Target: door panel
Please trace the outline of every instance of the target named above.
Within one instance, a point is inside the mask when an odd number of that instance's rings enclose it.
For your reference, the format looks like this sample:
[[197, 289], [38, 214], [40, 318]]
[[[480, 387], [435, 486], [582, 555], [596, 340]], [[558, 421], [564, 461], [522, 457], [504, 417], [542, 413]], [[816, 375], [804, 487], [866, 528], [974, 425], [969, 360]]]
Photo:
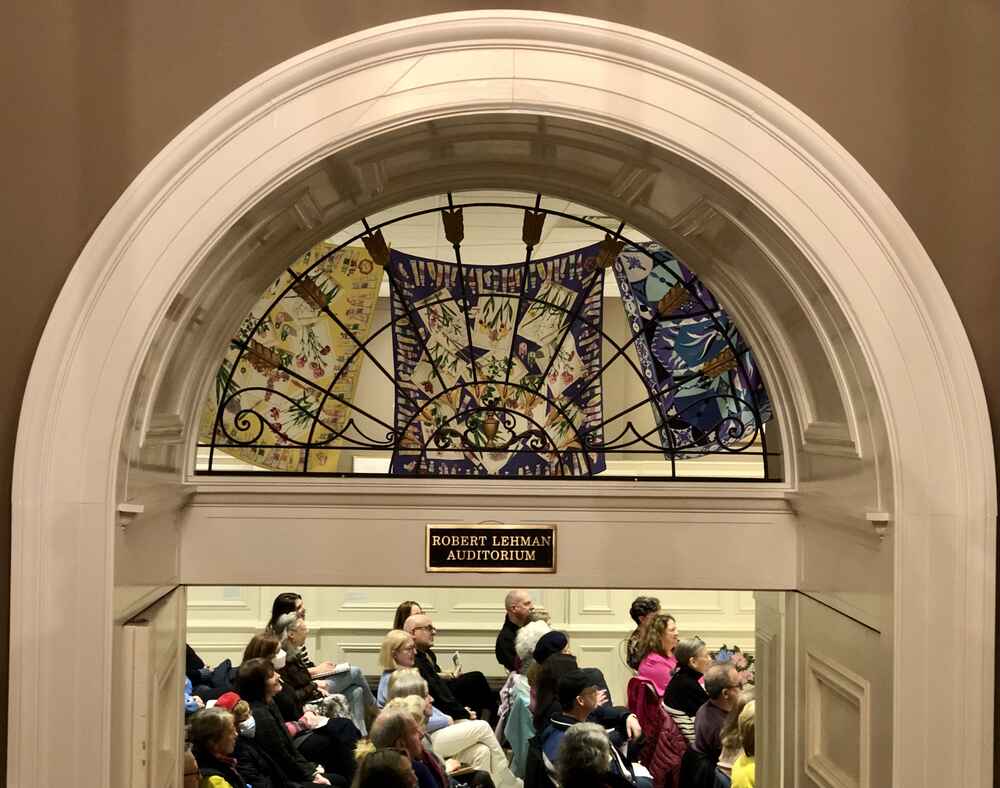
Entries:
[[186, 607], [185, 590], [180, 586], [122, 626], [115, 640], [120, 644], [121, 656], [116, 673], [116, 692], [121, 700], [117, 707], [114, 742], [115, 779], [118, 788], [180, 788], [182, 778], [180, 769], [184, 721], [183, 701], [185, 628], [184, 617]]

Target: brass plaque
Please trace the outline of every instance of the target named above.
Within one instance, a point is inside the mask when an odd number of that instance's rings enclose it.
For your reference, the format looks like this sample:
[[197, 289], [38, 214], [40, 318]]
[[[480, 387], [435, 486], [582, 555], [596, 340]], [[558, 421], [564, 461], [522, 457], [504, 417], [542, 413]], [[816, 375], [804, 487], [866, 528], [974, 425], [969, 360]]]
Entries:
[[556, 528], [555, 524], [539, 525], [497, 525], [427, 524], [425, 542], [426, 572], [465, 572], [504, 573], [515, 572], [552, 573], [556, 571]]

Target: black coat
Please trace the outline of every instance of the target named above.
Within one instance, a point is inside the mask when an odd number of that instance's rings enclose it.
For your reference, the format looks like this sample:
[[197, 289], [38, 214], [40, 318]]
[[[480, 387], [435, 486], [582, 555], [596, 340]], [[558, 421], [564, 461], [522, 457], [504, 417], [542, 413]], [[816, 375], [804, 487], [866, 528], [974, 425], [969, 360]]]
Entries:
[[237, 740], [233, 754], [236, 759], [239, 772], [246, 782], [254, 788], [282, 788], [290, 784], [282, 776], [281, 770], [270, 756], [260, 748], [254, 738], [240, 735]]
[[223, 762], [205, 750], [196, 747], [193, 751], [202, 777], [215, 776], [221, 776], [233, 788], [245, 788], [247, 783], [242, 774], [233, 765]]
[[496, 639], [495, 648], [495, 654], [497, 661], [509, 671], [514, 671], [517, 667], [518, 659], [515, 646], [517, 633], [520, 628], [506, 616], [503, 626]]
[[699, 681], [703, 675], [686, 665], [680, 667], [671, 680], [664, 694], [663, 703], [670, 708], [682, 711], [693, 719], [696, 715], [699, 708], [708, 700], [708, 696]]
[[280, 771], [283, 779], [289, 782], [311, 782], [317, 766], [303, 758], [294, 745], [284, 725], [281, 715], [273, 702], [255, 701], [250, 704], [256, 726], [255, 741], [258, 747], [269, 756]]
[[429, 691], [434, 700], [434, 704], [439, 710], [457, 720], [469, 718], [469, 714], [462, 703], [458, 701], [440, 674], [440, 669], [433, 651], [429, 650], [425, 652], [418, 650], [416, 654], [415, 663], [422, 678], [427, 682]]
[[297, 704], [300, 708], [309, 701], [319, 698], [321, 694], [316, 684], [310, 676], [308, 668], [299, 655], [288, 658], [285, 666], [278, 671], [285, 685], [294, 696]]

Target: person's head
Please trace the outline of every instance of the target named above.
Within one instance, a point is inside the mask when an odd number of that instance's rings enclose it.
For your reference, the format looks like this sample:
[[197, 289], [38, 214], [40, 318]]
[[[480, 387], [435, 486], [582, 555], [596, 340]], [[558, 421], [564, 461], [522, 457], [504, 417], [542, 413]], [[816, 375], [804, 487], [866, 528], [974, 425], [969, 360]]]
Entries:
[[740, 694], [742, 687], [737, 669], [730, 661], [712, 663], [705, 672], [704, 687], [710, 699], [716, 703], [719, 707], [727, 711], [734, 706]]
[[755, 701], [751, 700], [746, 705], [740, 713], [738, 720], [738, 727], [743, 749], [745, 753], [748, 757], [755, 757]]
[[534, 660], [533, 652], [541, 637], [551, 631], [547, 622], [540, 621], [531, 621], [520, 628], [517, 633], [515, 640], [515, 651], [521, 663], [520, 673], [525, 674]]
[[639, 596], [633, 600], [629, 612], [630, 616], [639, 628], [643, 628], [648, 622], [653, 615], [660, 611], [660, 602], [658, 598], [647, 596]]
[[566, 732], [559, 746], [557, 761], [557, 767], [561, 784], [585, 784], [583, 780], [587, 775], [601, 775], [609, 771], [611, 753], [608, 735], [601, 726], [593, 723], [581, 722], [571, 726]]
[[413, 615], [424, 613], [421, 607], [416, 601], [410, 600], [406, 600], [399, 605], [396, 610], [393, 623], [393, 629], [403, 629], [406, 619]]
[[579, 668], [568, 672], [559, 678], [557, 686], [557, 697], [563, 712], [580, 720], [586, 719], [597, 707], [598, 703], [597, 699], [598, 689], [591, 676]]
[[753, 687], [746, 689], [739, 694], [735, 703], [728, 713], [720, 733], [720, 741], [725, 749], [735, 752], [740, 750], [742, 746], [739, 730], [739, 716], [747, 704], [754, 699]]
[[396, 709], [404, 711], [411, 716], [419, 729], [422, 736], [426, 728], [426, 724], [429, 717], [426, 704], [424, 697], [417, 695], [407, 695], [388, 699], [384, 708], [391, 711]]
[[255, 734], [255, 722], [248, 703], [237, 694], [233, 692], [226, 692], [217, 699], [216, 707], [230, 711], [233, 715], [235, 724], [239, 735], [252, 738]]
[[528, 622], [534, 607], [533, 602], [529, 593], [522, 589], [515, 589], [508, 592], [505, 598], [505, 608], [509, 619], [518, 626], [522, 626]]
[[235, 746], [237, 734], [233, 716], [229, 711], [216, 707], [200, 709], [191, 716], [189, 723], [189, 737], [196, 752], [208, 753], [215, 757], [223, 756], [227, 757], [231, 755]]
[[243, 662], [238, 669], [236, 683], [240, 696], [249, 703], [270, 701], [281, 689], [281, 680], [270, 660], [265, 658], [251, 658]]
[[679, 666], [686, 667], [703, 674], [708, 668], [712, 662], [711, 657], [705, 644], [699, 637], [680, 640], [673, 651]]
[[669, 614], [660, 612], [654, 614], [648, 620], [640, 641], [640, 653], [644, 656], [649, 653], [654, 652], [668, 658], [674, 651], [678, 642], [676, 620]]
[[185, 750], [183, 758], [183, 777], [182, 788], [199, 788], [201, 778], [197, 761], [194, 753], [190, 750]]
[[417, 788], [418, 780], [410, 761], [403, 753], [393, 749], [383, 749], [367, 753], [359, 760], [352, 784], [352, 788]]
[[381, 711], [370, 727], [369, 740], [376, 749], [397, 748], [405, 751], [411, 759], [422, 757], [423, 749], [420, 730], [412, 715], [407, 710], [400, 708], [394, 708]]
[[553, 630], [544, 634], [539, 638], [533, 651], [533, 657], [536, 662], [540, 664], [544, 664], [548, 658], [555, 654], [566, 653], [568, 649], [569, 640], [565, 633]]
[[429, 616], [421, 613], [409, 616], [404, 623], [404, 631], [411, 635], [418, 651], [427, 651], [433, 646], [436, 632], [436, 630]]
[[288, 652], [295, 652], [305, 644], [309, 629], [305, 619], [298, 616], [293, 612], [281, 615], [276, 624], [276, 633], [280, 640], [281, 646]]
[[380, 664], [383, 670], [393, 670], [397, 667], [414, 667], [416, 649], [413, 637], [405, 631], [399, 630], [390, 630], [383, 640], [380, 649]]
[[433, 699], [429, 692], [427, 683], [416, 668], [405, 668], [395, 670], [389, 677], [387, 697], [391, 699], [416, 696], [422, 700], [422, 712], [425, 719], [429, 718], [432, 710]]
[[243, 662], [252, 659], [263, 658], [271, 661], [278, 670], [284, 667], [286, 655], [280, 644], [278, 636], [272, 632], [267, 631], [253, 636], [245, 649], [243, 656]]
[[301, 617], [305, 617], [305, 607], [303, 603], [302, 598], [298, 593], [292, 592], [283, 592], [275, 597], [272, 606], [272, 612], [268, 627], [272, 632], [276, 632], [278, 618], [283, 615], [292, 612], [294, 612]]

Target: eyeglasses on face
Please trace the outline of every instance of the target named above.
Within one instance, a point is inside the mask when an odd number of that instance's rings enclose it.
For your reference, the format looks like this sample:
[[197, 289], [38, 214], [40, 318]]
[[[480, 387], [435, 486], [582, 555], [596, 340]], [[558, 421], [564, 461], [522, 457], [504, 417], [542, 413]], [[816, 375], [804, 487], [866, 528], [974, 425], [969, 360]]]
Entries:
[[419, 626], [413, 627], [413, 631], [416, 631], [424, 629], [428, 630], [431, 632], [436, 633], [438, 630], [432, 625], [423, 625]]

